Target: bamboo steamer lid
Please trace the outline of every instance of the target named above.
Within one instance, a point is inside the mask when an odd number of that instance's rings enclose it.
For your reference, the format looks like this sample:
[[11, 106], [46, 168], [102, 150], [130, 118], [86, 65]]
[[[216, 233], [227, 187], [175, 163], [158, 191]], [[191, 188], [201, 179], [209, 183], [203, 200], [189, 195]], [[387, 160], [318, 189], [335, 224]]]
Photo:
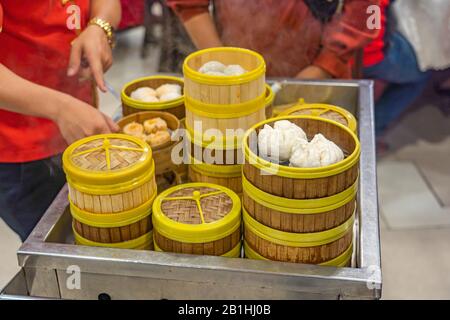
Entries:
[[279, 116], [294, 115], [309, 115], [313, 116], [327, 119], [335, 121], [342, 124], [347, 127], [351, 130], [356, 133], [357, 127], [357, 122], [355, 117], [350, 112], [343, 108], [336, 106], [328, 104], [306, 104], [301, 100], [298, 104], [282, 112]]
[[67, 148], [63, 155], [63, 166], [69, 183], [81, 189], [100, 188], [105, 192], [111, 192], [115, 193], [120, 192], [121, 187], [128, 189], [154, 173], [154, 166], [151, 149], [149, 145], [140, 139], [130, 136], [122, 134], [103, 134], [82, 139], [74, 143]]
[[186, 243], [203, 243], [210, 242], [222, 239], [233, 233], [240, 227], [241, 221], [241, 203], [239, 197], [233, 192], [225, 187], [213, 184], [203, 183], [189, 183], [170, 188], [159, 195], [155, 200], [153, 204], [153, 220], [154, 230], [163, 236], [169, 239]]

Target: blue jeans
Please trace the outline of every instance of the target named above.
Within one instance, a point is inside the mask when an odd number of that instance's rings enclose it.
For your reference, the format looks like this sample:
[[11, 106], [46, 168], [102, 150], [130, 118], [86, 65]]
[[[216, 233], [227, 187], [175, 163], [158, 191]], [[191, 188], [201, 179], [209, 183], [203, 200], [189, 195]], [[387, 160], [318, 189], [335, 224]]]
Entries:
[[399, 32], [393, 32], [387, 36], [388, 46], [383, 61], [375, 65], [364, 68], [363, 73], [365, 78], [385, 80], [383, 81], [390, 82], [387, 88], [375, 106], [375, 122], [376, 134], [379, 135], [395, 120], [420, 96], [427, 84], [431, 74], [430, 72], [421, 72], [418, 66], [416, 56], [414, 50], [408, 41]]
[[19, 235], [22, 241], [26, 239], [47, 209], [65, 182], [65, 176], [61, 166], [61, 156], [57, 156], [47, 159], [24, 163], [0, 163], [0, 217], [5, 221], [7, 225]]

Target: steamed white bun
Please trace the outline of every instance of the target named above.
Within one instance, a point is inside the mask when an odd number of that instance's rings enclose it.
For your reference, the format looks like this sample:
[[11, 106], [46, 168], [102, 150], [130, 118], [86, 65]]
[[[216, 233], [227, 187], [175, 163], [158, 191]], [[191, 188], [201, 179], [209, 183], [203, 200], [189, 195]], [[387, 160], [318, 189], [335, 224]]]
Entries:
[[219, 72], [223, 73], [226, 67], [225, 65], [218, 61], [210, 61], [201, 66], [200, 69], [198, 71], [205, 74], [209, 72]]
[[239, 65], [229, 65], [224, 69], [223, 73], [228, 76], [238, 76], [243, 74], [246, 73], [246, 70], [242, 67]]
[[160, 98], [166, 94], [171, 93], [176, 93], [180, 95], [180, 97], [182, 93], [182, 89], [180, 85], [176, 84], [166, 84], [162, 85], [156, 89], [156, 95]]
[[165, 94], [159, 97], [161, 98], [159, 99], [161, 102], [165, 101], [174, 100], [180, 98], [181, 96], [182, 95], [177, 92], [169, 92]]
[[150, 100], [156, 96], [156, 94], [155, 90], [149, 87], [141, 87], [132, 92], [130, 96], [133, 99], [142, 101], [147, 102], [147, 100]]

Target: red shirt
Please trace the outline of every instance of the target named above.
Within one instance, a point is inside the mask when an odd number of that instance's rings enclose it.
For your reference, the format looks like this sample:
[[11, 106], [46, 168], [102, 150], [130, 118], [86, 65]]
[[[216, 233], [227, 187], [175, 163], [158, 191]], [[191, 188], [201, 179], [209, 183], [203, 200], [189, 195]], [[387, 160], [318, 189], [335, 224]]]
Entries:
[[[0, 14], [0, 25], [3, 29], [0, 35], [0, 63], [21, 77], [30, 81], [71, 95], [88, 103], [93, 103], [91, 82], [80, 84], [77, 77], [70, 78], [66, 76], [70, 53], [70, 43], [77, 37], [77, 31], [68, 29], [67, 21], [73, 12], [67, 12], [68, 7], [75, 4], [80, 8], [81, 27], [86, 26], [89, 16], [90, 0], [75, 0], [63, 5], [61, 0], [0, 0], [0, 6], [3, 10], [3, 20]], [[32, 161], [46, 158], [62, 152], [66, 145], [56, 124], [50, 120], [20, 114], [0, 109], [0, 162], [7, 163], [15, 163]]]
[[[349, 62], [357, 49], [361, 48], [377, 36], [379, 30], [369, 30], [366, 26], [366, 21], [369, 16], [366, 12], [368, 5], [379, 4], [379, 0], [346, 0], [341, 14], [336, 14], [330, 22], [322, 23], [315, 18], [304, 1], [296, 0], [214, 0], [214, 17], [219, 34], [224, 45], [249, 48], [262, 54], [266, 60], [268, 76], [279, 77], [293, 77], [308, 65], [315, 65], [320, 67], [337, 78], [351, 78], [351, 67]], [[201, 13], [207, 13], [211, 0], [165, 0], [168, 4], [178, 15], [182, 20], [186, 21]]]
[[372, 41], [364, 48], [363, 59], [363, 65], [366, 67], [372, 66], [376, 64], [381, 62], [384, 58], [385, 40], [384, 38], [386, 33], [387, 13], [387, 9], [390, 3], [390, 0], [381, 0], [380, 3], [381, 15], [380, 19], [381, 25], [381, 29], [376, 39]]

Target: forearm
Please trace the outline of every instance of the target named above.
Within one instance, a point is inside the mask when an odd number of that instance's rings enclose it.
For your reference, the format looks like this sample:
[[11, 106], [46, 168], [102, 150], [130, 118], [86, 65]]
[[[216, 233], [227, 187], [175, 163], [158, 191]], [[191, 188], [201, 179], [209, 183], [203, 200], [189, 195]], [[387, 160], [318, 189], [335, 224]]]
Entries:
[[214, 47], [219, 47], [223, 45], [220, 39], [216, 28], [212, 18], [209, 13], [201, 13], [184, 22], [185, 27], [194, 44], [195, 44], [198, 49], [202, 49]]
[[91, 18], [97, 17], [109, 22], [114, 28], [117, 28], [120, 22], [121, 18], [121, 5], [119, 0], [91, 0]]
[[55, 120], [58, 114], [60, 107], [64, 105], [66, 95], [57, 91], [33, 83], [18, 76], [1, 64], [0, 65], [0, 109], [6, 110], [27, 115], [45, 118], [52, 120]]

